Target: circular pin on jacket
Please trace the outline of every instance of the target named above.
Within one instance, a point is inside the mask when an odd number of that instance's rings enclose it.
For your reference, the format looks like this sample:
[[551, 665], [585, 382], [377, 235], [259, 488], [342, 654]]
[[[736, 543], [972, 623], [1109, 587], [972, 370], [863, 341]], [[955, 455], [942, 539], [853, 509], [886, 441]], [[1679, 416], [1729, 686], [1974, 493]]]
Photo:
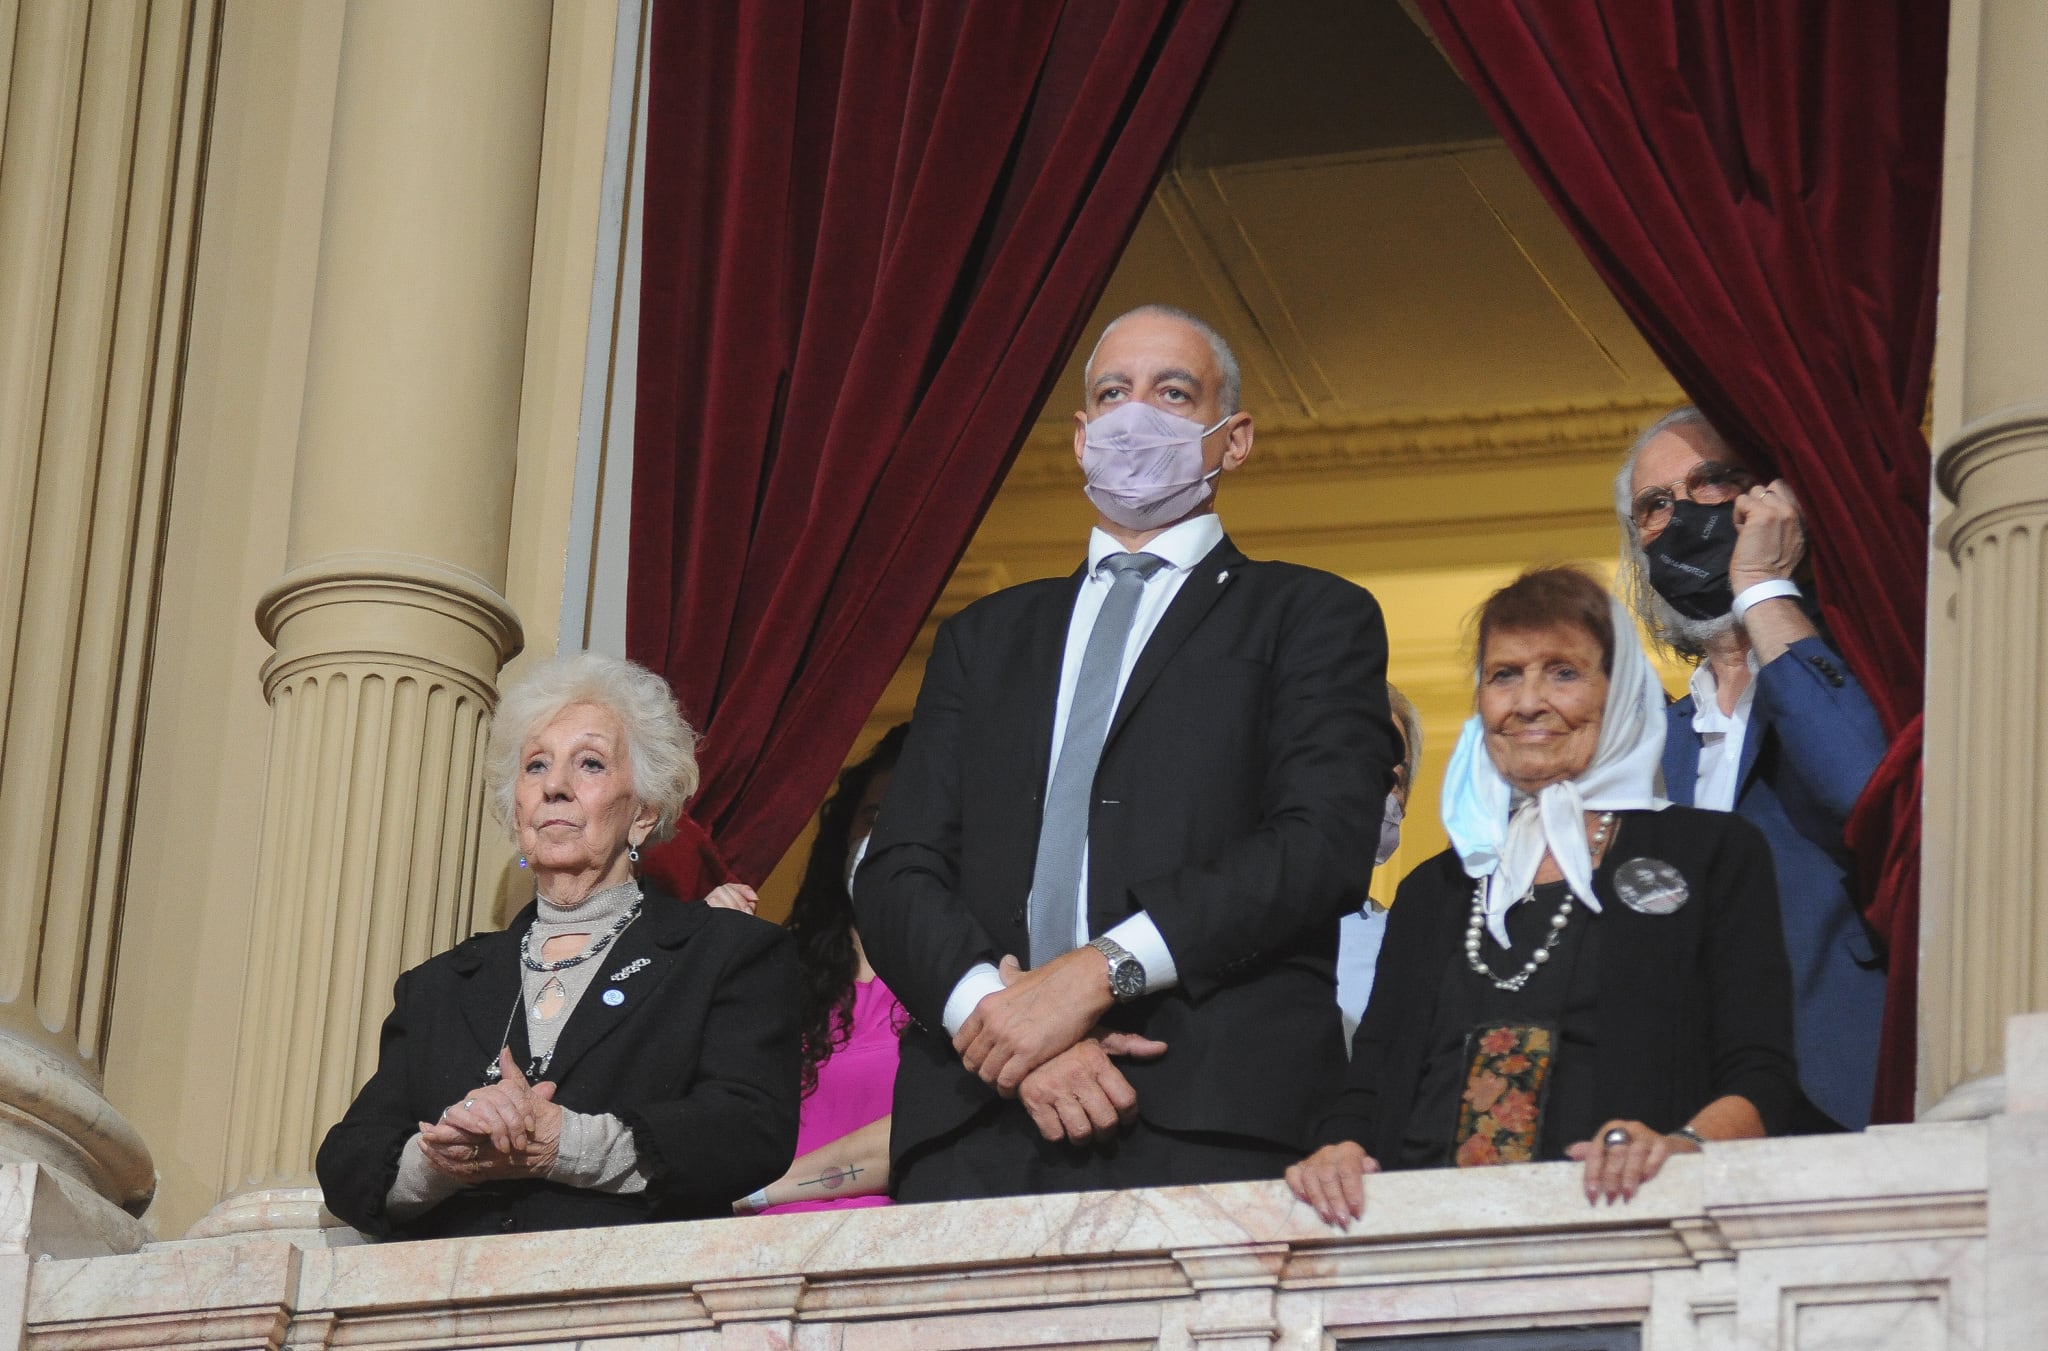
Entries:
[[609, 1006], [616, 1007], [622, 1004], [625, 1000], [625, 994], [621, 989], [611, 988], [604, 991], [602, 997], [604, 1003]]
[[1635, 858], [1622, 863], [1616, 868], [1613, 879], [1616, 893], [1628, 908], [1647, 915], [1668, 915], [1683, 907], [1689, 899], [1689, 888], [1684, 878], [1674, 866], [1662, 860], [1651, 858]]

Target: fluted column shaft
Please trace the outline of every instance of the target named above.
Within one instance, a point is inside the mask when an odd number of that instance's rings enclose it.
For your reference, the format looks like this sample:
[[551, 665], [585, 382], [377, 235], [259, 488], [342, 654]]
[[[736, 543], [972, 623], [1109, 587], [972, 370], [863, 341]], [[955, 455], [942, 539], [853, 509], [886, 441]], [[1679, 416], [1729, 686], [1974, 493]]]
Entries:
[[24, 0], [0, 22], [0, 691], [0, 1159], [47, 1163], [138, 1213], [154, 1192], [155, 1176], [145, 1143], [100, 1094], [158, 585], [155, 571], [174, 453], [173, 423], [213, 28], [213, 0], [136, 5], [120, 0]]
[[2048, 920], [2040, 901], [2048, 870], [2048, 656], [2048, 294], [2040, 232], [2048, 213], [2048, 86], [2038, 75], [2048, 56], [2048, 9], [2034, 0], [1959, 0], [1953, 12], [1941, 341], [1946, 405], [1937, 419], [1937, 479], [1955, 507], [1938, 525], [1937, 540], [1954, 564], [1952, 614], [1934, 613], [1928, 727], [1928, 845], [1924, 892], [1919, 1094], [1924, 1116], [1978, 1116], [2002, 1107], [2003, 1036], [2009, 1015], [2048, 1008]]
[[311, 1153], [373, 1065], [395, 975], [472, 931], [482, 803], [478, 760], [499, 666], [519, 647], [519, 623], [503, 600], [552, 7], [541, 0], [352, 0], [346, 15], [286, 572], [261, 603], [257, 620], [277, 649], [263, 673], [273, 715], [253, 934], [228, 1148], [230, 1197], [199, 1231], [308, 1223]]

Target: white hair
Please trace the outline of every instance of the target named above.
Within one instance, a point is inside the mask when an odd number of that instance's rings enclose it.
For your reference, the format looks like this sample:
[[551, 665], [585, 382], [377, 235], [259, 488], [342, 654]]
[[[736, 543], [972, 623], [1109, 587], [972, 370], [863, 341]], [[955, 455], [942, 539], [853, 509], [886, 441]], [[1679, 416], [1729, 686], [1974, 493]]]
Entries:
[[1731, 612], [1705, 621], [1681, 614], [1649, 584], [1649, 561], [1634, 520], [1633, 476], [1640, 458], [1650, 443], [1665, 432], [1681, 428], [1696, 428], [1731, 463], [1734, 458], [1723, 438], [1696, 406], [1684, 405], [1661, 416], [1639, 435], [1627, 452], [1614, 480], [1614, 504], [1621, 528], [1621, 548], [1615, 588], [1658, 645], [1696, 663], [1703, 659], [1710, 646], [1735, 628], [1737, 622]]
[[624, 760], [637, 803], [655, 809], [658, 818], [647, 839], [657, 843], [671, 836], [686, 803], [699, 786], [698, 735], [682, 718], [666, 680], [642, 665], [589, 651], [557, 656], [540, 664], [504, 692], [491, 727], [483, 770], [494, 815], [516, 836], [514, 789], [525, 743], [566, 708], [583, 703], [604, 709], [618, 719], [624, 740]]
[[1144, 316], [1176, 320], [1193, 328], [1209, 345], [1219, 368], [1221, 385], [1218, 391], [1220, 410], [1226, 417], [1240, 411], [1241, 379], [1239, 364], [1229, 344], [1215, 328], [1202, 319], [1180, 308], [1162, 303], [1149, 303], [1129, 310], [1113, 319], [1104, 327], [1089, 355], [1083, 370], [1084, 385], [1083, 406], [1087, 406], [1092, 391], [1089, 382], [1101, 344], [1115, 328], [1127, 319]]

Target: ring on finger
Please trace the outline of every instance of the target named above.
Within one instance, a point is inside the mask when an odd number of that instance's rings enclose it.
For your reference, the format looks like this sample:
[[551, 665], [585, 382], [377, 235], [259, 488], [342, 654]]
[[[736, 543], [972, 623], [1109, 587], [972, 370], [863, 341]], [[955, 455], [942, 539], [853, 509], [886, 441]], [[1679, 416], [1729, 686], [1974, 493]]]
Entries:
[[1630, 1133], [1624, 1128], [1616, 1127], [1606, 1132], [1602, 1138], [1603, 1145], [1610, 1148], [1626, 1147], [1631, 1141]]

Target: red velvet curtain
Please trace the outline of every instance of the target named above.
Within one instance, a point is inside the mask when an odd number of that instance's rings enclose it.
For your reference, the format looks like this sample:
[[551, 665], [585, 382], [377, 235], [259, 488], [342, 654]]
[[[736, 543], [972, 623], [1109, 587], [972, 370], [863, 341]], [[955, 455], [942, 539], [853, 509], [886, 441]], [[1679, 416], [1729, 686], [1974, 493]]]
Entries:
[[1890, 984], [1876, 1106], [1879, 1121], [1912, 1117], [1920, 816], [1920, 755], [1930, 456], [1921, 429], [1932, 351], [1946, 46], [1946, 0], [1873, 0], [1852, 5], [1739, 0], [1418, 0], [1442, 44], [1536, 182], [1672, 374], [1757, 468], [1792, 482], [1806, 510], [1821, 609], [1845, 656], [1868, 690], [1894, 747], [1866, 791], [1849, 830], [1871, 895], [1870, 918], [1889, 942]]
[[653, 13], [628, 623], [629, 654], [666, 676], [703, 739], [703, 784], [678, 837], [649, 863], [687, 899], [732, 875], [758, 883], [801, 830], [955, 565], [1137, 222], [1234, 9], [1235, 0], [1085, 0], [971, 4], [950, 0], [809, 0], [733, 5], [664, 0]]

